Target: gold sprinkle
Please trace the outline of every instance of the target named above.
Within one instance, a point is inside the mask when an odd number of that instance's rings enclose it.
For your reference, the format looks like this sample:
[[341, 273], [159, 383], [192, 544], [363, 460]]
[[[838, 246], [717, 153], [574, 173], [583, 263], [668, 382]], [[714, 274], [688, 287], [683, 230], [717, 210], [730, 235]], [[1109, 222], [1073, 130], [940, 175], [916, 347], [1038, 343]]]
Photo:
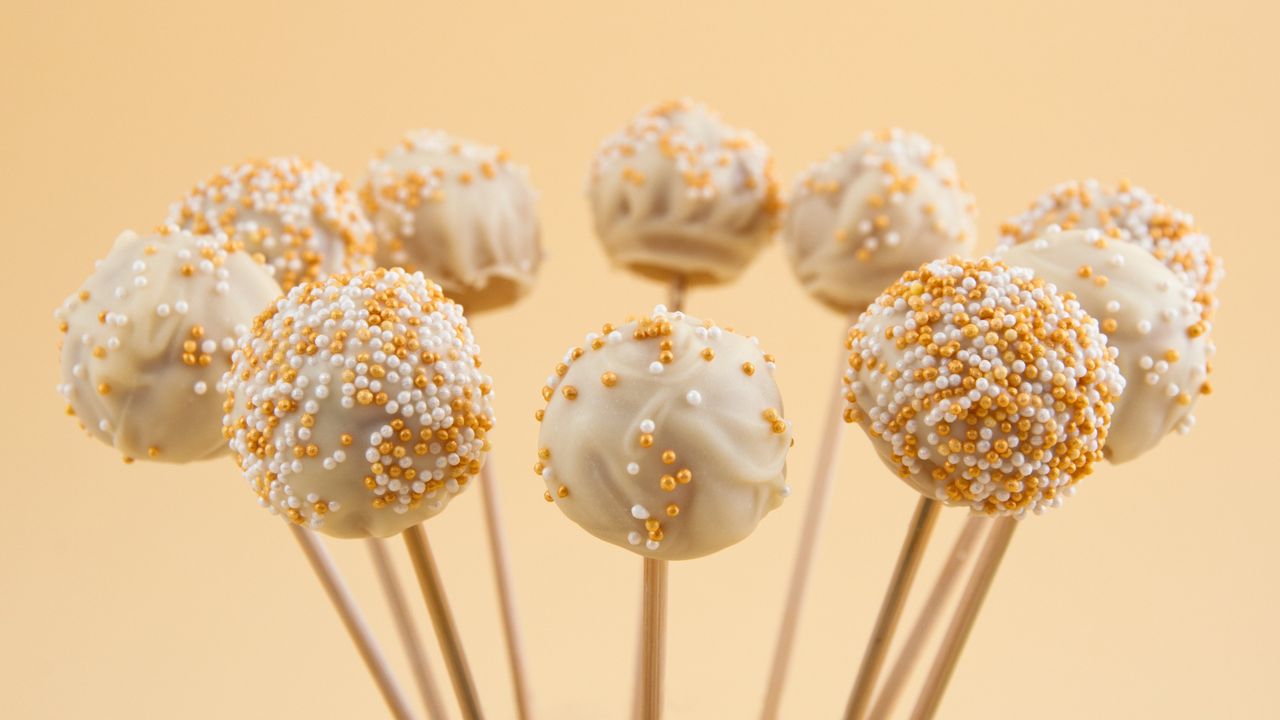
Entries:
[[676, 460], [676, 454], [673, 450], [669, 450], [664, 451], [662, 455], [662, 460], [664, 464], [673, 464]]
[[545, 491], [543, 496], [545, 501], [549, 503], [554, 502], [554, 499], [550, 492], [551, 491]]
[[560, 485], [557, 491], [557, 495], [561, 498], [565, 498], [569, 496], [569, 489], [564, 485]]
[[614, 373], [610, 371], [607, 371], [601, 375], [601, 383], [606, 387], [614, 387], [618, 381], [618, 376]]
[[567, 385], [562, 388], [562, 393], [565, 398], [569, 400], [575, 400], [578, 395], [578, 391], [573, 385]]
[[669, 492], [674, 490], [677, 484], [676, 479], [671, 475], [663, 475], [660, 480], [660, 485], [663, 490]]
[[639, 442], [642, 448], [646, 448], [651, 447], [654, 441], [653, 434], [645, 433], [640, 435]]
[[742, 370], [745, 374], [749, 376], [753, 375], [755, 371], [755, 366], [750, 361], [742, 363]]
[[680, 510], [677, 504], [671, 503], [666, 508], [666, 514], [671, 517], [675, 517], [679, 515]]

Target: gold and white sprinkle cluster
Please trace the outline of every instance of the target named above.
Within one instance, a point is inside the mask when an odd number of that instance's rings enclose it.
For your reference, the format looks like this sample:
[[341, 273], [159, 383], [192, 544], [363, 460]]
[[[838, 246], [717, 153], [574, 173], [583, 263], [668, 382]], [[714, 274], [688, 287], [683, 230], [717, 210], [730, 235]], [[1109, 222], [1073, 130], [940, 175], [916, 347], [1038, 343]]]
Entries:
[[1008, 245], [1033, 240], [1055, 225], [1060, 230], [1098, 229], [1108, 237], [1135, 243], [1151, 253], [1196, 291], [1196, 299], [1204, 308], [1208, 320], [1217, 306], [1216, 291], [1224, 274], [1222, 259], [1213, 254], [1208, 236], [1199, 228], [1191, 214], [1176, 208], [1127, 180], [1122, 180], [1113, 187], [1104, 187], [1095, 179], [1061, 183], [1032, 203], [1027, 211], [1011, 218], [1001, 226], [999, 244]]
[[1072, 298], [1064, 297], [1025, 268], [1012, 268], [991, 259], [934, 261], [905, 274], [878, 298], [850, 331], [847, 346], [851, 353], [846, 374], [846, 421], [859, 423], [868, 433], [885, 463], [922, 494], [949, 504], [968, 506], [977, 513], [1020, 516], [1058, 506], [1101, 457], [1115, 401], [1125, 384], [1097, 323]]
[[233, 364], [225, 382], [228, 389], [224, 431], [248, 481], [264, 506], [296, 522], [339, 537], [390, 536], [438, 512], [480, 472], [493, 423], [491, 379], [480, 371], [479, 350], [459, 306], [422, 275], [397, 269], [378, 269], [301, 285], [256, 319], [233, 356]]
[[171, 206], [167, 222], [199, 234], [224, 233], [274, 269], [276, 279], [286, 291], [299, 284], [312, 281], [332, 272], [351, 272], [371, 268], [375, 241], [373, 231], [361, 208], [358, 197], [341, 175], [321, 163], [290, 157], [251, 160], [224, 168]]

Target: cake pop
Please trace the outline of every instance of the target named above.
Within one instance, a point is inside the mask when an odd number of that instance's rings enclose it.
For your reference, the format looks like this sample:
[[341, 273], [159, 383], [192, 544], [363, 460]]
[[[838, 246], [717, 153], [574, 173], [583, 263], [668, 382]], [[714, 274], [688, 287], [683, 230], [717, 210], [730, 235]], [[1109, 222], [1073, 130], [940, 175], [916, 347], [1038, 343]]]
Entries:
[[479, 471], [488, 447], [487, 434], [493, 424], [490, 378], [480, 371], [478, 349], [460, 308], [420, 274], [396, 269], [378, 269], [297, 286], [260, 316], [236, 349], [226, 383], [228, 394], [223, 430], [251, 486], [266, 508], [335, 537], [389, 537], [442, 511]]
[[678, 277], [691, 284], [725, 283], [734, 280], [774, 234], [782, 205], [769, 151], [753, 133], [728, 126], [704, 106], [687, 99], [660, 104], [644, 111], [620, 132], [605, 140], [595, 155], [587, 188], [597, 235], [614, 263], [663, 283]]
[[531, 290], [542, 255], [534, 192], [527, 180], [527, 169], [511, 162], [506, 151], [453, 137], [441, 131], [420, 130], [408, 133], [402, 142], [369, 163], [369, 176], [361, 191], [364, 206], [381, 241], [375, 257], [380, 266], [418, 270], [440, 284], [448, 296], [471, 313], [511, 304]]
[[1033, 240], [1054, 225], [1063, 230], [1099, 229], [1108, 237], [1129, 241], [1152, 253], [1181, 279], [1196, 290], [1196, 301], [1200, 303], [1208, 316], [1217, 308], [1216, 290], [1224, 273], [1223, 261], [1212, 253], [1209, 237], [1198, 228], [1192, 215], [1171, 206], [1142, 188], [1122, 179], [1113, 189], [1104, 187], [1096, 180], [1063, 182], [1035, 201], [1027, 211], [1008, 220], [1001, 226], [999, 244], [1005, 246]]
[[877, 133], [865, 133], [857, 144], [813, 166], [799, 178], [791, 195], [782, 234], [793, 270], [804, 287], [818, 300], [841, 313], [859, 312], [901, 274], [933, 259], [972, 252], [976, 239], [976, 205], [957, 176], [955, 163], [924, 136], [894, 128]]
[[1208, 365], [1213, 349], [1203, 311], [1195, 299], [1196, 292], [1149, 253], [1133, 244], [1108, 238], [1098, 229], [1047, 233], [1040, 238], [1007, 248], [1001, 257], [1007, 264], [1030, 268], [1038, 278], [1054, 284], [1059, 291], [1072, 293], [1085, 311], [1097, 319], [1109, 345], [1118, 351], [1117, 363], [1126, 381], [1124, 393], [1113, 401], [1115, 408], [1103, 454], [1112, 462], [1127, 462], [1152, 449], [1169, 431], [1187, 432], [1194, 423], [1192, 412], [1196, 398], [1209, 391]]
[[55, 313], [66, 336], [62, 346], [60, 391], [89, 434], [121, 451], [125, 457], [179, 463], [212, 457], [228, 451], [220, 431], [221, 404], [220, 381], [227, 368], [236, 336], [250, 325], [255, 315], [281, 293], [268, 270], [225, 237], [202, 236], [170, 229], [147, 236], [125, 231], [85, 283]]
[[753, 340], [658, 305], [652, 315], [618, 327], [607, 325], [586, 337], [586, 347], [570, 349], [542, 392], [548, 403], [543, 415], [536, 469], [547, 485], [546, 499], [594, 536], [642, 555], [663, 559], [691, 559], [715, 552], [746, 538], [765, 514], [779, 506], [789, 490], [784, 483], [785, 460], [792, 432], [790, 422], [783, 418], [779, 392], [772, 377], [773, 361]]
[[290, 157], [279, 157], [262, 160], [253, 160], [227, 167], [172, 205], [167, 222], [197, 233], [221, 232], [244, 245], [248, 252], [263, 259], [275, 272], [275, 277], [285, 291], [301, 283], [315, 280], [329, 273], [357, 271], [370, 268], [375, 244], [373, 231], [361, 209], [359, 200], [344, 178], [321, 163]]

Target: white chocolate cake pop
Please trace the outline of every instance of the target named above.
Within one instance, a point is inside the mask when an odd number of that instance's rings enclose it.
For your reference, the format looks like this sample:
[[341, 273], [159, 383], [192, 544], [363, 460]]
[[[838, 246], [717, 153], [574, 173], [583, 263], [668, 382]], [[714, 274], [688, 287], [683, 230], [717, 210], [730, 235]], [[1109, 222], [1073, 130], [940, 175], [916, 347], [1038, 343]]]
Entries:
[[54, 313], [65, 335], [61, 350], [61, 391], [71, 412], [91, 435], [122, 452], [127, 461], [137, 458], [179, 463], [216, 456], [228, 451], [221, 432], [222, 400], [219, 385], [229, 363], [236, 337], [247, 329], [255, 316], [282, 292], [267, 269], [226, 239], [179, 232], [145, 236], [126, 231], [81, 287]]
[[621, 267], [664, 282], [680, 277], [695, 285], [733, 281], [772, 237], [782, 207], [770, 152], [752, 132], [727, 126], [707, 108], [688, 99], [661, 104], [644, 111], [620, 132], [604, 141], [595, 156], [587, 188], [596, 231], [609, 257]]
[[490, 378], [481, 372], [478, 350], [459, 305], [447, 299], [436, 284], [400, 269], [379, 269], [300, 285], [256, 319], [249, 334], [241, 338], [225, 383], [228, 389], [224, 431], [250, 485], [264, 506], [290, 520], [336, 537], [388, 537], [439, 513], [481, 470], [493, 422]]
[[511, 163], [504, 150], [455, 138], [441, 131], [420, 130], [408, 133], [402, 142], [369, 164], [369, 176], [360, 193], [380, 241], [376, 255], [378, 265], [419, 271], [441, 285], [448, 296], [471, 313], [511, 304], [531, 290], [542, 255], [534, 192], [528, 182], [526, 168]]
[[1124, 394], [1114, 400], [1115, 408], [1103, 454], [1116, 463], [1134, 459], [1154, 446], [1171, 431], [1187, 432], [1194, 421], [1192, 410], [1196, 397], [1209, 391], [1208, 363], [1214, 349], [1194, 291], [1163, 264], [1136, 244], [1109, 239], [1096, 229], [1087, 231], [1051, 232], [1040, 238], [1005, 249], [1001, 258], [1010, 265], [1030, 268], [1036, 276], [1075, 296], [1082, 308], [1098, 321], [1109, 345], [1118, 351], [1117, 363], [1126, 381]]
[[954, 162], [924, 136], [894, 128], [876, 133], [865, 133], [857, 144], [813, 166], [799, 178], [791, 196], [782, 232], [791, 265], [802, 285], [818, 300], [843, 314], [862, 310], [903, 273], [933, 259], [971, 253], [976, 241], [976, 204], [959, 179]]
[[1064, 297], [1026, 268], [1010, 268], [992, 259], [954, 259], [934, 261], [905, 274], [872, 304], [849, 332], [851, 356], [846, 376], [846, 420], [863, 426], [884, 463], [924, 496], [986, 514], [1018, 516], [1058, 506], [1101, 457], [1115, 401], [1125, 384], [1097, 324], [1074, 299]]
[[1186, 283], [1197, 290], [1196, 299], [1210, 317], [1217, 304], [1215, 293], [1224, 273], [1223, 261], [1212, 253], [1209, 237], [1198, 228], [1192, 215], [1171, 206], [1142, 188], [1122, 179], [1114, 189], [1103, 188], [1097, 180], [1064, 182], [1035, 201], [1027, 211], [1008, 220], [1001, 226], [999, 244], [1004, 246], [1032, 240], [1053, 226], [1063, 230], [1082, 229], [1099, 229], [1108, 237], [1129, 241], [1152, 253]]
[[539, 458], [534, 468], [547, 485], [545, 499], [594, 536], [646, 556], [669, 560], [690, 559], [710, 554], [745, 539], [766, 513], [779, 506], [788, 491], [785, 481], [786, 457], [793, 436], [790, 422], [782, 418], [781, 397], [772, 376], [773, 360], [751, 339], [660, 306], [649, 317], [587, 335], [584, 346], [570, 349], [542, 390], [548, 406], [540, 412]]
[[352, 272], [371, 268], [375, 243], [373, 231], [360, 206], [359, 199], [341, 175], [322, 164], [289, 156], [251, 161], [222, 169], [217, 175], [195, 187], [186, 197], [171, 206], [167, 222], [197, 233], [222, 233], [243, 244], [251, 254], [258, 255], [275, 271], [275, 277], [286, 292], [297, 284], [315, 280], [333, 272]]

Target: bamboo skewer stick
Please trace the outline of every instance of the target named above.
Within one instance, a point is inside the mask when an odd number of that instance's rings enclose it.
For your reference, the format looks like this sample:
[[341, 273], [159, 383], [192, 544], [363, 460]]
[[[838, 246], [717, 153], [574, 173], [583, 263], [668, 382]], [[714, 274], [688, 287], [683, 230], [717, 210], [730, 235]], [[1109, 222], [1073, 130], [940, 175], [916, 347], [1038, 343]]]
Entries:
[[421, 525], [415, 525], [402, 532], [445, 661], [464, 720], [477, 720], [483, 717], [476, 691], [456, 627], [425, 532]]
[[369, 538], [366, 542], [375, 571], [384, 594], [410, 665], [417, 686], [430, 720], [446, 720], [447, 716], [442, 704], [438, 687], [434, 681], [417, 630], [410, 613], [403, 589], [397, 577], [389, 555], [381, 539]]
[[411, 720], [415, 717], [410, 709], [407, 699], [391, 672], [389, 664], [360, 613], [354, 599], [344, 583], [327, 551], [312, 531], [291, 522], [287, 524], [334, 607], [376, 684], [392, 716], [398, 720]]
[[983, 532], [991, 522], [988, 517], [980, 515], [973, 515], [967, 519], [937, 579], [878, 694], [868, 716], [872, 720], [879, 720], [889, 717], [906, 683], [933, 628], [964, 569], [968, 563]]
[[898, 621], [904, 608], [907, 597], [937, 518], [940, 502], [921, 495], [918, 502], [892, 576], [865, 651], [845, 713], [846, 720], [863, 720], [880, 670], [884, 662]]
[[659, 720], [662, 715], [663, 687], [663, 676], [665, 665], [665, 648], [668, 562], [664, 560], [645, 558], [643, 562], [644, 576], [643, 601], [643, 643], [641, 720]]
[[494, 575], [508, 655], [509, 668], [515, 696], [517, 716], [522, 720], [528, 720], [532, 717], [529, 690], [526, 680], [526, 674], [513, 588], [510, 577], [506, 538], [500, 518], [501, 514], [498, 487], [493, 469], [493, 460], [491, 456], [481, 469], [479, 480]]
[[831, 391], [827, 420], [820, 442], [813, 482], [801, 529], [801, 535], [792, 565], [792, 571], [781, 624], [779, 629], [761, 717], [765, 720], [774, 720], [777, 716], [794, 646], [799, 616], [804, 600], [816, 545], [824, 522], [839, 453], [844, 400], [842, 391], [844, 371], [848, 364], [848, 356], [842, 342], [836, 369], [836, 388]]
[[969, 581], [964, 590], [912, 714], [912, 720], [930, 720], [936, 713], [944, 693], [957, 664], [962, 651], [1019, 521], [1011, 517], [1004, 517], [996, 521], [980, 553]]

